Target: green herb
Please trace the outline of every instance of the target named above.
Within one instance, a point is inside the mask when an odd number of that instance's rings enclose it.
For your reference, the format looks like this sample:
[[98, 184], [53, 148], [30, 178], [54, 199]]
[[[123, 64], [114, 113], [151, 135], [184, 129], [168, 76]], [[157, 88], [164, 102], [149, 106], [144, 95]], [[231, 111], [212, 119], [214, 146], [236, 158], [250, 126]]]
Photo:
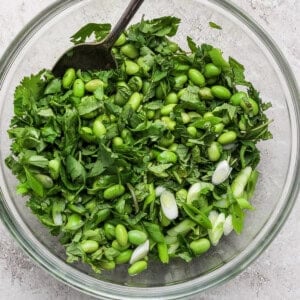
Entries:
[[209, 25], [210, 27], [215, 29], [222, 30], [222, 27], [219, 25], [211, 21], [210, 20]]
[[86, 39], [90, 37], [94, 34], [95, 39], [96, 41], [100, 41], [104, 39], [107, 36], [111, 29], [111, 24], [105, 24], [89, 23], [84, 26], [77, 32], [71, 37], [71, 41], [75, 44], [83, 43], [87, 40]]

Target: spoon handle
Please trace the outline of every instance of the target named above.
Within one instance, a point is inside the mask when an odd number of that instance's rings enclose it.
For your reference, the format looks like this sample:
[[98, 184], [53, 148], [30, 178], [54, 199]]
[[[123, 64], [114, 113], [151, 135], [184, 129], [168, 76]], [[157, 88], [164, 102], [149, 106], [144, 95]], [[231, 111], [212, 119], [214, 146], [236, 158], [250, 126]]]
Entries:
[[127, 7], [118, 21], [110, 33], [107, 37], [105, 41], [107, 48], [111, 48], [120, 35], [124, 30], [143, 2], [145, 0], [131, 0]]

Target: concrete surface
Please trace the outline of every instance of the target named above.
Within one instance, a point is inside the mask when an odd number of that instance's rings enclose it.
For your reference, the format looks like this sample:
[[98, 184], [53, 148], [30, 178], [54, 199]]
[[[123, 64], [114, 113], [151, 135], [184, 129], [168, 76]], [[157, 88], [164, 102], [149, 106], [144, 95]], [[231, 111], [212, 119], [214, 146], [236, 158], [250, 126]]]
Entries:
[[[223, 285], [212, 289], [192, 298], [195, 299], [300, 299], [300, 236], [299, 232], [300, 224], [300, 202], [298, 201], [293, 211], [281, 232], [269, 248], [261, 255], [259, 259], [233, 280]], [[41, 299], [45, 300], [92, 299], [59, 282], [37, 266], [25, 255], [0, 222], [0, 300], [19, 300], [23, 299], [36, 300]], [[300, 29], [300, 0], [233, 0], [233, 2], [248, 12], [273, 38], [282, 50], [292, 67], [296, 77], [300, 78], [300, 50], [299, 39]], [[5, 48], [24, 25], [34, 16], [48, 5], [55, 1], [52, 0], [0, 0], [0, 55], [4, 52]]]

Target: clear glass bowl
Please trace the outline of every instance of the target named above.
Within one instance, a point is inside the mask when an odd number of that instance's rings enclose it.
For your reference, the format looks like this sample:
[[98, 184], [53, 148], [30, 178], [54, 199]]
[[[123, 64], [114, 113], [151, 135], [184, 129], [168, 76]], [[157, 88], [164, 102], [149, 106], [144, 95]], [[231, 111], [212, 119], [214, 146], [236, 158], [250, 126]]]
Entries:
[[[136, 277], [129, 277], [125, 268], [119, 268], [114, 272], [107, 272], [97, 275], [83, 265], [68, 265], [64, 260], [64, 250], [59, 244], [40, 224], [25, 205], [26, 200], [15, 194], [16, 179], [6, 167], [3, 159], [8, 155], [10, 142], [6, 132], [13, 113], [13, 91], [22, 78], [43, 68], [51, 68], [60, 55], [70, 46], [69, 37], [87, 22], [108, 22], [114, 25], [128, 1], [114, 0], [59, 1], [40, 14], [20, 33], [6, 52], [0, 63], [1, 147], [1, 194], [0, 209], [1, 217], [9, 230], [28, 254], [43, 267], [60, 280], [86, 293], [103, 298], [125, 299], [130, 298], [178, 298], [193, 294], [223, 282], [239, 273], [261, 253], [277, 234], [292, 208], [299, 191], [299, 129], [299, 96], [294, 78], [288, 65], [279, 50], [268, 36], [248, 16], [226, 1], [220, 0], [146, 0], [132, 22], [138, 22], [144, 14], [146, 19], [170, 14], [181, 18], [181, 25], [175, 40], [186, 49], [186, 35], [192, 36], [198, 43], [209, 43], [221, 48], [226, 56], [231, 55], [245, 65], [247, 77], [261, 93], [263, 101], [271, 101], [273, 106], [268, 112], [268, 116], [274, 120], [271, 126], [274, 138], [259, 145], [262, 155], [259, 167], [261, 174], [253, 201], [256, 210], [247, 214], [245, 229], [241, 236], [233, 234], [224, 239], [211, 251], [188, 264], [177, 260], [168, 265], [151, 264], [147, 271]], [[224, 27], [221, 31], [212, 29], [207, 25], [210, 20]]]

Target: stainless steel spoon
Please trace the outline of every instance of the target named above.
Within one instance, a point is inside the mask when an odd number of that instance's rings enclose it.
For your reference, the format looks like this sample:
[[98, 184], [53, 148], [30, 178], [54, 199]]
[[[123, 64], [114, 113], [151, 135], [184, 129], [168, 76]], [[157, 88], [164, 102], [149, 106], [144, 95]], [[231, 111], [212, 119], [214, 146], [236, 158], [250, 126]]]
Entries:
[[71, 67], [75, 69], [88, 70], [94, 70], [98, 69], [102, 70], [113, 69], [117, 67], [116, 61], [112, 55], [111, 50], [114, 43], [120, 35], [124, 30], [144, 0], [131, 0], [121, 17], [113, 29], [106, 38], [105, 40], [97, 43], [89, 43], [79, 44], [66, 51], [56, 63], [52, 70], [53, 74], [58, 77], [62, 76], [66, 70]]

